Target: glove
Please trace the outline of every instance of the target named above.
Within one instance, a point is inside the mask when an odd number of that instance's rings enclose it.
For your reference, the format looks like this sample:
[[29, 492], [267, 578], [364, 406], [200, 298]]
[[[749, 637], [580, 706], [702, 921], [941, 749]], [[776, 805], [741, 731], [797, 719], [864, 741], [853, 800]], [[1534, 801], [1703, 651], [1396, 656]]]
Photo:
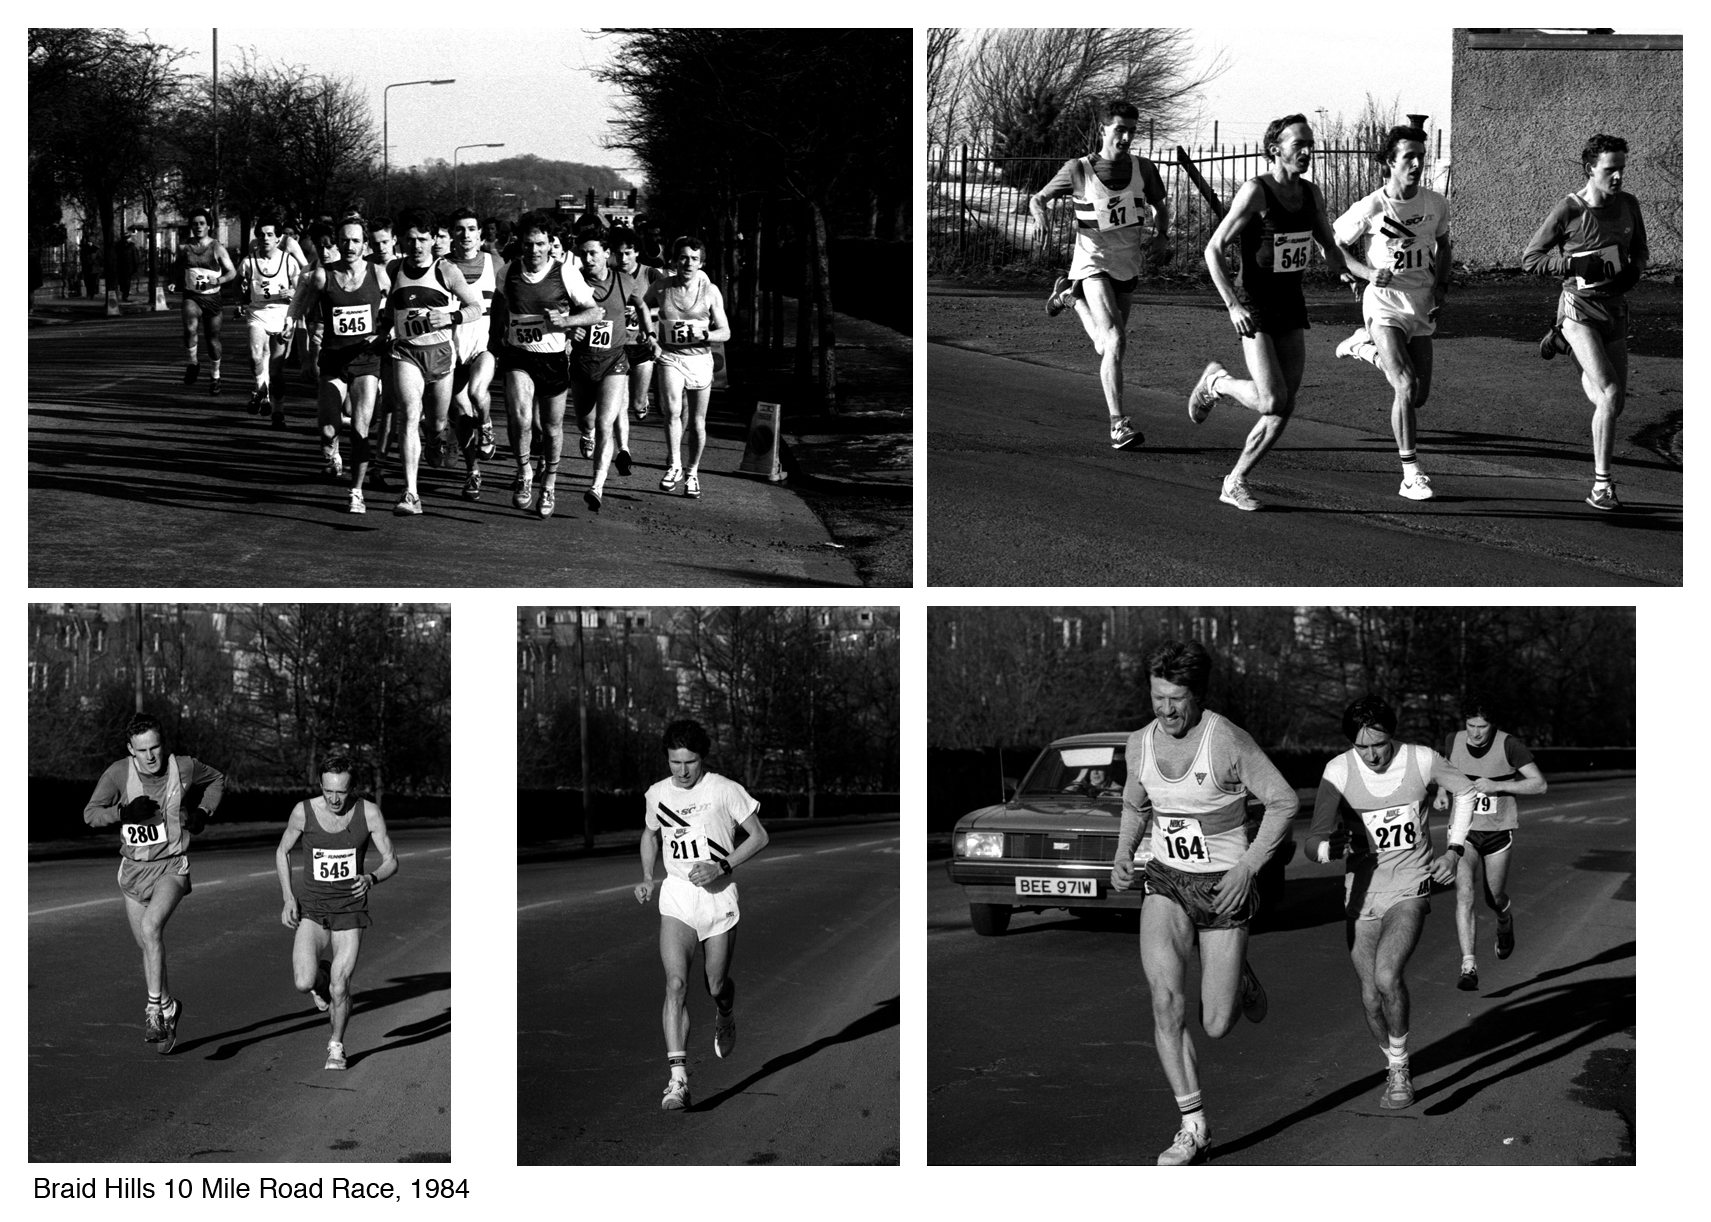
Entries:
[[204, 830], [210, 818], [208, 812], [199, 806], [184, 814], [182, 821], [185, 829], [191, 835], [198, 834]]
[[1579, 277], [1589, 283], [1595, 283], [1606, 279], [1606, 263], [1594, 253], [1574, 255], [1568, 259], [1568, 274]]
[[1631, 263], [1618, 272], [1607, 286], [1608, 290], [1617, 293], [1625, 293], [1632, 290], [1638, 284], [1641, 274], [1641, 270], [1638, 264]]
[[163, 821], [164, 815], [158, 803], [146, 794], [135, 798], [121, 807], [121, 822], [132, 824], [155, 824]]

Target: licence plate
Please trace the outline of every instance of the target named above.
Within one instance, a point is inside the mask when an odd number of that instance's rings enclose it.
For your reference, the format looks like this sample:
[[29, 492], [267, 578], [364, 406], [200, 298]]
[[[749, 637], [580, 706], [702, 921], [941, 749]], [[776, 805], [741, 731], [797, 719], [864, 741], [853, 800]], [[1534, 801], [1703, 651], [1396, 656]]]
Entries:
[[1016, 894], [1027, 896], [1056, 896], [1097, 897], [1096, 882], [1093, 878], [1040, 878], [1018, 877], [1014, 880]]

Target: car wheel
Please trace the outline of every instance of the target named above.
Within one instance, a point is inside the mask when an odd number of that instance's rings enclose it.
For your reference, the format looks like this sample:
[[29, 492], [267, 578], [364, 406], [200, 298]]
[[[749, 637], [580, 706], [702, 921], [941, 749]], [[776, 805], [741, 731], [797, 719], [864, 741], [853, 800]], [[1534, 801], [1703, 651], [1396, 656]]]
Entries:
[[977, 934], [984, 936], [995, 936], [1003, 934], [1008, 926], [1012, 911], [1008, 906], [991, 904], [971, 903], [969, 907], [972, 925]]

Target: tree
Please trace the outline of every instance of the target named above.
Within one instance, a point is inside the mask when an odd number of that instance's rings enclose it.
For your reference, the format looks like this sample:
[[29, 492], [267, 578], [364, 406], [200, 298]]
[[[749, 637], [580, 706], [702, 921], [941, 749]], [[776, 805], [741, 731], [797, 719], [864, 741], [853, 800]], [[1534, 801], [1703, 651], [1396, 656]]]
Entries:
[[957, 137], [964, 106], [963, 89], [968, 67], [962, 55], [962, 30], [955, 28], [931, 27], [928, 31], [927, 60], [927, 144], [947, 146]]

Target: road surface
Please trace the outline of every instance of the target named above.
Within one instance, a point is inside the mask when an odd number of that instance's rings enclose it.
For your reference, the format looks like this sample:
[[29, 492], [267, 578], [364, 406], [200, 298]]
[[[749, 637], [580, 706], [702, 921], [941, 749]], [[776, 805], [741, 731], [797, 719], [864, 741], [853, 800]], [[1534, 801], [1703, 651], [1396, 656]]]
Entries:
[[329, 1022], [291, 982], [292, 933], [284, 927], [272, 847], [191, 851], [193, 888], [165, 928], [170, 985], [184, 1005], [175, 1051], [163, 1057], [141, 1038], [146, 985], [114, 877], [117, 856], [32, 863], [29, 867], [29, 1149], [32, 1162], [345, 1162], [446, 1161], [450, 1152], [450, 831], [399, 829], [392, 832], [401, 870], [374, 894], [358, 967], [346, 1044], [349, 1069], [343, 1074], [323, 1070]]
[[[1524, 801], [1510, 886], [1518, 942], [1510, 960], [1495, 960], [1490, 911], [1479, 908], [1479, 993], [1459, 992], [1453, 890], [1438, 893], [1411, 965], [1413, 1107], [1392, 1113], [1378, 1108], [1385, 1060], [1364, 1023], [1340, 914], [1342, 864], [1292, 863], [1276, 928], [1251, 939], [1248, 958], [1269, 993], [1270, 1013], [1261, 1025], [1241, 1021], [1223, 1040], [1210, 1040], [1190, 1018], [1217, 1163], [1281, 1165], [1403, 1164], [1468, 1165], [1635, 1163], [1635, 783], [1632, 779], [1554, 785], [1546, 797]], [[1063, 911], [1017, 915], [1003, 938], [979, 938], [941, 859], [928, 865], [928, 1161], [935, 1164], [1152, 1164], [1177, 1131], [1177, 1111], [1154, 1050], [1149, 1000], [1131, 927], [1069, 918]], [[1199, 998], [1198, 965], [1189, 972], [1189, 997]], [[1434, 839], [1443, 844], [1444, 817], [1436, 817]]]
[[733, 974], [738, 983], [738, 1042], [732, 1057], [719, 1061], [712, 1052], [713, 1011], [696, 958], [689, 986], [691, 1107], [683, 1112], [663, 1112], [658, 1104], [669, 1073], [659, 1019], [663, 994], [657, 902], [643, 908], [630, 892], [640, 877], [639, 859], [630, 855], [522, 865], [519, 872], [519, 1162], [523, 1164], [896, 1164], [899, 1160], [899, 837], [896, 823], [876, 823], [775, 834], [766, 850], [739, 868], [741, 913]]

